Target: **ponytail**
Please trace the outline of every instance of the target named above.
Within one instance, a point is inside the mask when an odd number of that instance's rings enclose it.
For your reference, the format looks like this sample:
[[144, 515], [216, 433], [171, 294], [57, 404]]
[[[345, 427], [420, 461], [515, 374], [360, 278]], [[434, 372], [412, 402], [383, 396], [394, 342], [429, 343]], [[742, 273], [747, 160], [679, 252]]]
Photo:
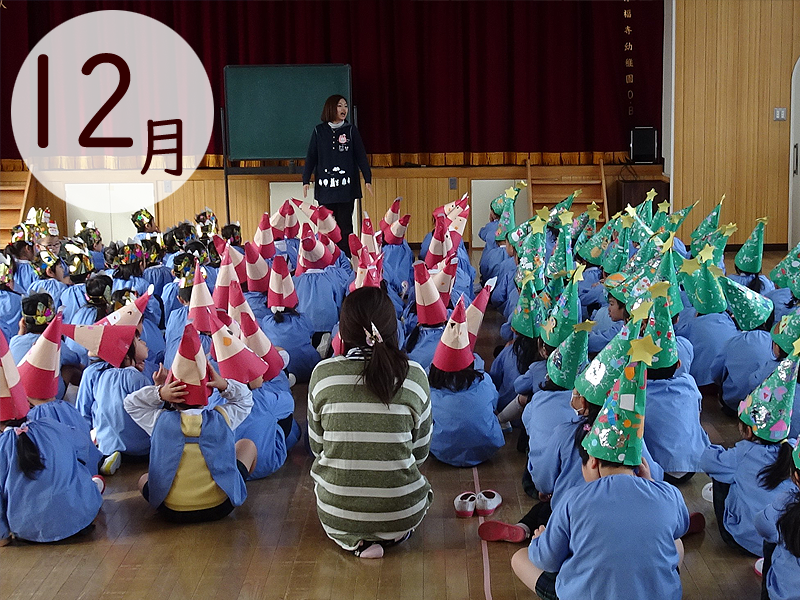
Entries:
[[522, 334], [518, 334], [513, 342], [512, 351], [516, 358], [516, 364], [518, 372], [522, 375], [526, 373], [532, 363], [542, 359], [539, 351], [537, 339], [528, 337]]
[[[779, 535], [779, 539], [790, 553], [797, 558], [800, 558], [800, 491], [796, 490], [794, 495], [783, 511], [777, 522], [777, 527]], [[792, 467], [794, 473], [800, 473], [800, 468]]]
[[18, 464], [20, 469], [27, 478], [31, 479], [35, 479], [35, 474], [41, 471], [45, 468], [40, 454], [38, 448], [28, 435], [26, 426], [18, 433], [16, 442], [17, 446]]
[[774, 463], [763, 468], [759, 472], [759, 485], [768, 490], [774, 490], [784, 481], [790, 477], [793, 469], [793, 460], [792, 456], [793, 448], [791, 444], [784, 440], [779, 446], [780, 446], [778, 455]]
[[764, 287], [764, 283], [761, 279], [760, 274], [753, 274], [751, 279], [748, 283], [747, 287], [757, 293], [761, 294]]

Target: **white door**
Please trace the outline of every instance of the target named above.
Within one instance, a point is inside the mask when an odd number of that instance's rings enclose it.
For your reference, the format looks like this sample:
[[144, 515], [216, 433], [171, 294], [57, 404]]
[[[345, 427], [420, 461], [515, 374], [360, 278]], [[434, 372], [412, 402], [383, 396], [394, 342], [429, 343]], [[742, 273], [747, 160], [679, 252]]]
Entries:
[[790, 183], [789, 188], [790, 200], [790, 234], [789, 249], [800, 243], [800, 58], [795, 65], [792, 77], [792, 84], [790, 114], [791, 123], [790, 128], [790, 141], [791, 145], [790, 160]]
[[[96, 228], [102, 233], [104, 244], [113, 241], [121, 241], [125, 242], [136, 234], [136, 229], [131, 221], [129, 213], [112, 212], [111, 207], [122, 202], [132, 202], [137, 206], [146, 208], [155, 215], [155, 189], [153, 183], [119, 184], [65, 184], [67, 206], [68, 234], [73, 236], [75, 220], [94, 221]], [[76, 206], [69, 201], [80, 196], [83, 202], [91, 201], [94, 210], [88, 210]]]

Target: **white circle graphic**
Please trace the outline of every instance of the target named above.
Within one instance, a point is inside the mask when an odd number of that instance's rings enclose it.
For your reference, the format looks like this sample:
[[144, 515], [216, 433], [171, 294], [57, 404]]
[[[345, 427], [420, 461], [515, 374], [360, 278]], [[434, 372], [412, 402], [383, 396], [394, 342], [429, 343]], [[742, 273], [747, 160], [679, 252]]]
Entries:
[[[174, 192], [192, 175], [206, 152], [213, 125], [213, 95], [205, 69], [193, 50], [182, 37], [165, 25], [149, 17], [133, 12], [108, 10], [89, 13], [71, 19], [48, 33], [27, 56], [16, 78], [11, 107], [14, 137], [23, 159], [36, 178], [54, 194], [63, 195], [63, 183], [142, 183], [171, 182], [164, 187]], [[141, 208], [120, 202], [111, 207], [112, 212], [131, 212]], [[70, 197], [70, 202], [82, 208], [98, 209], [90, 202]]]

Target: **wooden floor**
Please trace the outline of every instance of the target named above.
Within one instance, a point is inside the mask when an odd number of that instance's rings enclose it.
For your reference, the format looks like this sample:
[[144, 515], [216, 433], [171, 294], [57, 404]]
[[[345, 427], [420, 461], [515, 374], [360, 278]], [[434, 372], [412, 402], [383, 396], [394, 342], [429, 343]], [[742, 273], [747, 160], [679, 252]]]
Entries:
[[[473, 469], [455, 469], [430, 458], [422, 468], [435, 490], [435, 500], [422, 525], [408, 542], [388, 551], [383, 560], [366, 561], [344, 552], [326, 537], [316, 517], [313, 483], [308, 473], [312, 460], [302, 443], [293, 449], [284, 467], [268, 479], [248, 483], [248, 501], [221, 522], [179, 527], [162, 522], [139, 495], [135, 483], [145, 468], [141, 465], [123, 465], [117, 474], [109, 478], [104, 503], [92, 533], [58, 544], [18, 544], [0, 549], [0, 600], [29, 598], [48, 599], [224, 599], [444, 599], [486, 598], [482, 551], [477, 519], [456, 519], [451, 501], [460, 492], [474, 489]], [[704, 512], [707, 523], [705, 532], [684, 539], [686, 554], [682, 575], [684, 598], [699, 600], [757, 599], [761, 583], [752, 570], [753, 559], [738, 554], [721, 542], [711, 504], [701, 499], [700, 492], [708, 477], [700, 473], [681, 488], [690, 511]], [[533, 505], [520, 486], [526, 457], [515, 449], [517, 433], [513, 432], [494, 459], [477, 467], [480, 489], [496, 489], [505, 499], [495, 518], [514, 522]], [[510, 557], [520, 546], [504, 543], [487, 544], [491, 597], [497, 600], [536, 597], [517, 581], [510, 568]], [[723, 416], [711, 400], [705, 400], [702, 421], [713, 442], [731, 444], [738, 440], [735, 422]], [[497, 313], [488, 313], [478, 342], [478, 352], [490, 363], [501, 319]], [[295, 386], [296, 418], [305, 424], [306, 386]], [[765, 256], [765, 273], [783, 256], [776, 251]]]

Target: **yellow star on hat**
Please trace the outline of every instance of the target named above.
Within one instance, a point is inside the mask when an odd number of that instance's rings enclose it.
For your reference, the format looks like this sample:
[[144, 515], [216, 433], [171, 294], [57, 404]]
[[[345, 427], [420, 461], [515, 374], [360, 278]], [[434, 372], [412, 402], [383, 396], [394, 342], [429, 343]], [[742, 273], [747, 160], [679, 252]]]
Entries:
[[517, 195], [517, 193], [516, 189], [512, 186], [505, 190], [505, 197], [511, 199], [515, 199]]
[[637, 211], [635, 207], [633, 207], [629, 204], [625, 207], [624, 212], [626, 213], [632, 217], [636, 215]]
[[660, 297], [668, 297], [669, 295], [670, 283], [667, 281], [662, 281], [657, 283], [650, 286], [649, 290], [651, 297], [655, 298]]
[[800, 355], [800, 338], [793, 343], [793, 355]]
[[596, 202], [591, 202], [593, 203], [588, 206], [587, 210], [590, 220], [596, 220], [602, 214]]
[[653, 342], [652, 335], [650, 334], [641, 339], [632, 340], [630, 343], [630, 348], [627, 354], [631, 356], [631, 361], [634, 362], [642, 361], [649, 366], [652, 366], [652, 359], [654, 355], [661, 351], [661, 348]]
[[653, 199], [658, 195], [654, 188], [650, 188], [652, 189], [648, 191], [646, 195], [646, 202], [647, 200], [651, 200]]
[[558, 216], [562, 226], [566, 226], [572, 222], [574, 213], [568, 210], [563, 212]]
[[537, 214], [534, 218], [529, 221], [531, 228], [531, 234], [539, 234], [543, 233], [547, 225], [547, 221], [541, 218]]
[[574, 190], [572, 194], [574, 200], [575, 197], [576, 198], [582, 194], [582, 189], [576, 189], [578, 190]]
[[626, 214], [619, 218], [622, 223], [623, 228], [629, 228], [633, 225], [634, 221], [634, 218], [630, 214]]
[[768, 223], [769, 219], [768, 215], [763, 217], [757, 218], [756, 221], [758, 223], [764, 223], [765, 225]]
[[542, 219], [546, 221], [548, 221], [549, 220], [550, 212], [549, 208], [546, 206], [542, 208], [535, 211], [537, 216]]
[[711, 265], [707, 267], [709, 268], [708, 269], [712, 274], [718, 278], [723, 276], [724, 274], [721, 268], [716, 265]]
[[697, 258], [700, 263], [711, 261], [713, 258], [714, 247], [708, 244], [706, 244], [702, 250], [698, 254]]
[[596, 325], [596, 321], [586, 320], [586, 321], [574, 325], [573, 328], [575, 332], [581, 331], [585, 331], [590, 332], [595, 325]]
[[690, 259], [684, 260], [679, 270], [679, 272], [685, 273], [691, 275], [701, 267], [697, 258]]
[[670, 204], [669, 200], [664, 200], [664, 201], [658, 204], [658, 212], [668, 213], [670, 208]]
[[672, 213], [669, 217], [670, 222], [673, 224], [677, 224], [681, 219], [681, 215], [677, 213]]
[[724, 225], [719, 228], [720, 233], [725, 237], [729, 237], [738, 230], [738, 226], [734, 223], [729, 223], [726, 225]]
[[579, 264], [574, 270], [572, 276], [572, 280], [576, 283], [584, 280], [583, 274], [585, 270], [586, 266], [585, 264]]
[[653, 302], [648, 300], [642, 302], [635, 308], [631, 310], [630, 316], [632, 321], [635, 322], [641, 321], [648, 318], [651, 310], [653, 306]]
[[669, 232], [667, 239], [663, 243], [661, 249], [662, 254], [672, 249], [673, 249], [675, 234], [674, 232]]

